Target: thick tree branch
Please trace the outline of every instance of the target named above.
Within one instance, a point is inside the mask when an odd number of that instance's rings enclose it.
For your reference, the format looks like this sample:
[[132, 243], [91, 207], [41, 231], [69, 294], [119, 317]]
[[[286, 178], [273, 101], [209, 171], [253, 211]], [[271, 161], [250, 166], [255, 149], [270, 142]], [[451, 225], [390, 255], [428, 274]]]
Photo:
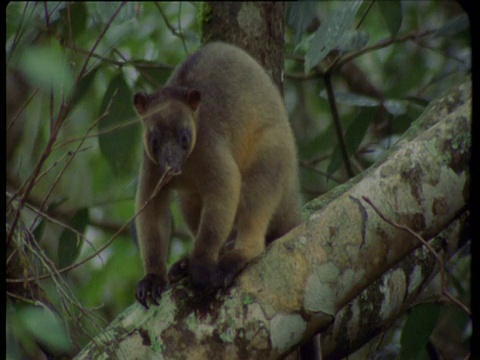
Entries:
[[[440, 270], [434, 255], [426, 247], [421, 247], [413, 252], [399, 263], [390, 269], [381, 277], [364, 290], [351, 302], [342, 308], [335, 316], [335, 323], [322, 333], [321, 344], [323, 359], [339, 359], [347, 356], [360, 348], [374, 337], [389, 328], [398, 317], [408, 310], [420, 294]], [[463, 234], [468, 225], [469, 215], [468, 210], [432, 240], [430, 244], [433, 249], [447, 260], [462, 246]]]
[[[323, 341], [328, 353], [335, 353], [340, 343], [338, 333], [351, 330], [337, 328], [344, 310], [361, 300], [362, 292], [385, 275], [396, 281], [406, 273], [398, 269], [399, 263], [421, 245], [416, 237], [387, 223], [362, 199], [365, 195], [393, 222], [407, 226], [428, 241], [446, 228], [466, 207], [468, 201], [471, 109], [471, 84], [469, 79], [430, 104], [424, 113], [384, 159], [368, 170], [332, 192], [308, 205], [305, 222], [271, 245], [266, 252], [242, 273], [229, 291], [218, 294], [213, 301], [205, 302], [192, 295], [188, 287], [181, 283], [165, 292], [159, 306], [146, 311], [137, 304], [131, 306], [78, 355], [79, 359], [101, 357], [105, 348], [114, 349], [117, 357], [131, 359], [162, 357], [172, 359], [183, 358], [240, 359], [277, 358], [285, 355], [316, 332], [334, 331], [336, 340], [328, 337]], [[410, 294], [417, 294], [431, 274], [416, 267], [418, 286], [409, 285], [400, 289], [397, 302], [380, 298], [376, 305], [386, 311], [376, 318], [379, 322], [399, 314]], [[361, 332], [357, 332], [358, 338], [349, 340], [357, 344], [364, 343]]]

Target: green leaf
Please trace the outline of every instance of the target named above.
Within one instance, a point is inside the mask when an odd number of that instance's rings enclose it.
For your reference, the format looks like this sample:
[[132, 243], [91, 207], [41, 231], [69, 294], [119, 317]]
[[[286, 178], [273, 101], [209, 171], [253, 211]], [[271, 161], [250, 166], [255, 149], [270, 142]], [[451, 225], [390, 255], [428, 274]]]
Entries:
[[404, 115], [407, 111], [407, 101], [403, 100], [402, 100], [386, 99], [383, 104], [386, 110], [391, 114], [395, 116]]
[[[61, 269], [72, 264], [78, 257], [81, 251], [84, 241], [80, 236], [68, 229], [65, 229], [60, 236], [57, 254], [58, 264]], [[89, 220], [88, 212], [88, 208], [84, 208], [77, 211], [73, 217], [69, 225], [83, 235]]]
[[[140, 64], [136, 66], [136, 69], [149, 75], [147, 76], [140, 76], [138, 80], [139, 83], [153, 85], [157, 88], [163, 86], [167, 81], [174, 69], [174, 66], [162, 65], [155, 61], [144, 60]], [[140, 85], [139, 87], [145, 87]]]
[[333, 126], [329, 125], [326, 130], [310, 139], [299, 143], [299, 153], [301, 158], [312, 158], [316, 156], [320, 153], [326, 151], [331, 148], [336, 144], [335, 132]]
[[327, 173], [330, 175], [334, 173], [339, 169], [343, 162], [343, 161], [339, 145], [337, 144], [334, 149], [329, 165], [327, 169]]
[[380, 11], [386, 23], [390, 33], [394, 38], [401, 26], [403, 18], [403, 8], [401, 0], [390, 0], [388, 1], [379, 1], [378, 4], [380, 8]]
[[85, 282], [79, 291], [80, 300], [85, 307], [92, 307], [100, 303], [110, 304], [113, 313], [119, 313], [134, 301], [133, 291], [131, 290], [143, 275], [143, 268], [138, 250], [128, 238], [121, 236], [108, 248], [112, 255], [107, 257], [101, 269], [92, 269], [90, 276], [86, 277]]
[[415, 306], [411, 311], [403, 328], [400, 341], [401, 346], [400, 359], [411, 360], [418, 359], [420, 354], [421, 354], [425, 351], [428, 340], [437, 322], [440, 311], [440, 306], [437, 304], [429, 303]]
[[464, 13], [448, 21], [439, 29], [435, 32], [433, 36], [434, 38], [439, 37], [452, 36], [462, 32], [466, 30], [470, 27], [468, 15]]
[[33, 86], [37, 86], [48, 92], [53, 89], [54, 93], [60, 98], [63, 96], [68, 97], [72, 90], [74, 81], [67, 58], [64, 55], [63, 50], [58, 43], [53, 42], [49, 45], [33, 46], [25, 49], [19, 59], [19, 63], [18, 67]]
[[62, 9], [62, 15], [67, 23], [64, 27], [62, 36], [65, 41], [70, 41], [71, 36], [74, 41], [82, 35], [84, 34], [87, 27], [88, 13], [86, 4], [83, 2], [73, 2], [69, 4], [70, 22], [69, 26], [67, 19], [67, 8]]
[[305, 31], [309, 25], [316, 16], [317, 6], [317, 2], [307, 1], [298, 1], [296, 2], [287, 2], [288, 18], [288, 25], [292, 27], [295, 31], [295, 37], [294, 44], [296, 45], [300, 40], [302, 35]]
[[100, 132], [99, 139], [100, 148], [103, 155], [107, 160], [114, 173], [118, 176], [130, 173], [131, 172], [135, 154], [135, 146], [138, 142], [140, 137], [140, 123], [134, 122], [130, 125], [121, 127], [117, 126], [126, 122], [135, 120], [137, 116], [133, 109], [133, 96], [130, 89], [125, 80], [122, 72], [119, 72], [111, 81], [105, 93], [101, 106], [99, 116], [104, 116], [99, 124], [99, 128]]
[[67, 352], [71, 351], [71, 343], [68, 337], [67, 332], [63, 323], [59, 317], [45, 308], [29, 306], [18, 311], [19, 325], [24, 329], [34, 338], [48, 349], [55, 350], [61, 352]]
[[87, 74], [83, 76], [78, 85], [74, 101], [73, 106], [77, 105], [84, 97], [89, 91], [94, 80], [96, 74], [99, 67], [95, 67], [94, 69], [90, 70]]
[[[136, 14], [135, 8], [137, 4], [133, 2], [128, 2], [123, 4], [119, 2], [87, 2], [88, 10], [95, 24], [101, 24], [100, 27], [103, 28], [106, 24], [110, 24], [110, 28], [106, 33], [102, 40], [105, 47], [110, 48], [116, 48], [117, 46], [128, 38], [134, 36], [138, 33], [138, 23], [135, 18]], [[112, 16], [118, 11], [117, 15], [112, 20]], [[120, 11], [117, 10], [121, 7]]]
[[[355, 153], [360, 145], [374, 116], [376, 109], [366, 108], [359, 113], [346, 129], [345, 136], [345, 140], [347, 148], [347, 153], [350, 155]], [[330, 175], [337, 171], [343, 164], [343, 160], [338, 143], [334, 148], [330, 162], [326, 172]]]
[[[376, 107], [380, 105], [380, 100], [366, 96], [354, 94], [353, 93], [335, 92], [335, 102], [339, 103], [352, 106], [369, 107]], [[325, 90], [318, 94], [323, 98], [327, 99], [327, 95]]]
[[391, 124], [392, 126], [391, 131], [392, 129], [392, 133], [397, 134], [401, 134], [407, 130], [411, 125], [418, 117], [413, 117], [410, 113], [406, 113], [397, 117], [395, 117]]
[[346, 32], [350, 29], [355, 18], [355, 16], [362, 3], [362, 0], [357, 0], [353, 2], [337, 2], [337, 8], [316, 31], [313, 37], [312, 42], [305, 56], [305, 72], [308, 73], [312, 68], [318, 64], [333, 50], [340, 46], [340, 41]]
[[22, 21], [22, 12], [31, 4], [27, 3], [13, 2], [9, 2], [6, 6], [6, 51], [7, 59], [10, 55], [11, 46], [14, 39], [18, 42], [18, 37], [15, 35], [18, 35], [21, 29]]
[[37, 221], [37, 224], [34, 229], [32, 233], [32, 234], [37, 242], [41, 242], [40, 241], [45, 230], [45, 227], [46, 223], [43, 217]]
[[138, 6], [134, 3], [127, 3], [123, 5], [119, 2], [88, 2], [89, 10], [92, 16], [96, 21], [100, 21], [104, 24], [108, 23], [116, 11], [122, 6], [121, 10], [119, 11], [117, 15], [113, 20], [112, 25], [118, 25], [131, 20], [135, 18], [135, 6]]
[[369, 38], [368, 33], [363, 31], [354, 30], [356, 31], [347, 31], [342, 37], [339, 42], [338, 48], [340, 49], [341, 53], [343, 53], [360, 50], [366, 46], [368, 42]]
[[[335, 98], [336, 102], [341, 104], [353, 106], [366, 107], [379, 107], [382, 103], [379, 99], [376, 99], [368, 96], [353, 94], [354, 93], [335, 92]], [[391, 114], [395, 116], [404, 115], [407, 111], [407, 104], [408, 104], [406, 100], [388, 99], [383, 102], [383, 103], [386, 110]], [[324, 98], [327, 99], [326, 91], [322, 91], [319, 95]]]
[[345, 139], [347, 147], [348, 154], [354, 154], [357, 150], [364, 138], [368, 128], [372, 120], [373, 120], [376, 109], [367, 108], [360, 112], [354, 120], [347, 129], [345, 135]]
[[447, 304], [442, 307], [442, 311], [441, 316], [442, 320], [448, 321], [447, 323], [452, 325], [451, 330], [462, 334], [466, 337], [468, 337], [471, 330], [469, 328], [471, 324], [471, 320], [468, 314], [459, 307], [453, 304]]

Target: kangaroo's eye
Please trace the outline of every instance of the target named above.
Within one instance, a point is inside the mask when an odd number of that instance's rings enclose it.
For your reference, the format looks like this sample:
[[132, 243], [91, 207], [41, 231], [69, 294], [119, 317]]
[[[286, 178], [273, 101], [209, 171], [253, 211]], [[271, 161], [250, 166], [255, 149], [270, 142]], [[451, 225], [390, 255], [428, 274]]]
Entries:
[[188, 150], [190, 143], [190, 136], [187, 130], [183, 130], [180, 135], [179, 141], [181, 146], [184, 151]]
[[150, 138], [151, 149], [154, 154], [157, 154], [160, 146], [160, 143], [157, 135], [156, 134], [152, 134]]

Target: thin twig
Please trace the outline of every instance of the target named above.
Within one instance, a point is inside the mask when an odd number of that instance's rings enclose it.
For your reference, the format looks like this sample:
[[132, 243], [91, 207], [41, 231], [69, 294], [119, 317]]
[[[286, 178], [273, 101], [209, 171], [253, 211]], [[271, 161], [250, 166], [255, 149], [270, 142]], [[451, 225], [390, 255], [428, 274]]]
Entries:
[[[60, 275], [55, 265], [40, 246], [31, 233], [25, 228], [25, 231], [32, 240], [30, 241], [24, 241], [22, 245], [25, 246], [29, 253], [32, 254], [43, 267], [50, 273], [49, 276], [55, 285], [55, 288], [60, 297], [60, 303], [64, 312], [71, 318], [75, 317], [70, 309], [69, 305], [76, 307], [83, 315], [91, 321], [92, 326], [99, 330], [99, 328], [75, 296], [68, 285], [65, 278]], [[40, 277], [37, 273], [33, 278], [37, 284]], [[79, 324], [82, 329], [88, 336], [88, 332]], [[28, 267], [35, 269], [35, 267]], [[93, 314], [98, 318], [100, 317]], [[66, 328], [68, 332], [68, 326]]]
[[165, 24], [172, 33], [175, 36], [179, 37], [182, 41], [183, 46], [186, 53], [188, 55], [188, 51], [186, 47], [185, 40], [185, 36], [181, 30], [177, 30], [176, 28], [172, 26], [167, 17], [165, 13], [161, 7], [157, 2], [154, 2], [154, 3], [158, 10], [165, 23]]
[[327, 178], [327, 180], [332, 180], [337, 183], [339, 184], [343, 183], [343, 181], [327, 173], [316, 168], [311, 162], [312, 161], [300, 161], [300, 165], [304, 167], [317, 173], [318, 174], [323, 176]]
[[[129, 225], [145, 208], [150, 202], [153, 198], [157, 196], [159, 191], [163, 185], [167, 183], [170, 179], [172, 175], [168, 169], [162, 176], [159, 180], [154, 190], [149, 198], [145, 202], [143, 206], [108, 240], [100, 249], [91, 255], [82, 260], [81, 261], [56, 271], [57, 274], [61, 274], [76, 268], [80, 266], [94, 258], [102, 252], [113, 243], [113, 242]], [[49, 274], [41, 276], [24, 278], [16, 279], [6, 279], [6, 283], [16, 283], [27, 282], [36, 280], [36, 281], [50, 278], [52, 276]]]
[[123, 1], [118, 8], [110, 18], [101, 34], [98, 37], [96, 41], [92, 47], [87, 57], [77, 78], [76, 84], [80, 84], [79, 83], [87, 69], [88, 63], [98, 45], [103, 38], [107, 31], [110, 27], [113, 21], [117, 16], [120, 11], [125, 4], [127, 2]]
[[38, 87], [37, 87], [30, 96], [27, 100], [17, 112], [10, 123], [8, 125], [7, 130], [6, 128], [7, 133], [8, 135], [8, 133], [16, 122], [25, 109], [30, 103], [36, 95], [38, 92], [40, 88]]
[[394, 44], [405, 42], [411, 40], [415, 40], [419, 38], [425, 37], [435, 32], [435, 30], [426, 30], [422, 32], [412, 32], [401, 37], [390, 37], [379, 41], [375, 44], [370, 46], [365, 47], [357, 51], [352, 52], [344, 56], [335, 64], [334, 69], [340, 68], [342, 66], [346, 63], [356, 58], [369, 52], [381, 49]]
[[[63, 161], [64, 161], [71, 157], [72, 155], [73, 154], [69, 151], [66, 153], [60, 158], [56, 160], [44, 171], [40, 174], [39, 174], [35, 180], [35, 185], [53, 169], [59, 164]], [[89, 148], [82, 148], [84, 149], [80, 149], [78, 152], [87, 150]]]
[[34, 299], [33, 300], [29, 298], [18, 295], [7, 290], [6, 293], [7, 296], [12, 298], [23, 302], [28, 303], [34, 306], [38, 306], [42, 302]]
[[[49, 103], [49, 107], [50, 121], [49, 126], [50, 136], [54, 136], [55, 128], [55, 118], [54, 103], [55, 105], [54, 98], [54, 89], [53, 82], [50, 86]], [[48, 6], [47, 2], [44, 2], [45, 22], [46, 24], [47, 34], [51, 34], [50, 25], [50, 15], [48, 12]]]
[[[14, 233], [22, 210], [25, 202], [33, 187], [36, 179], [44, 163], [50, 154], [55, 139], [54, 137], [50, 137], [42, 154], [33, 171], [29, 177], [19, 190], [17, 193], [22, 193], [22, 195], [17, 206], [12, 224], [7, 235], [7, 240], [9, 241]], [[14, 200], [17, 196], [13, 196], [10, 202]]]
[[[90, 131], [101, 121], [109, 114], [109, 110], [113, 97], [108, 105], [106, 110], [104, 112], [94, 123], [89, 129], [86, 134], [80, 137], [65, 140], [59, 143], [51, 149], [54, 151], [58, 149], [67, 145], [74, 142], [81, 141], [83, 144], [83, 141], [89, 138], [95, 138], [106, 133], [111, 132], [124, 127], [130, 126], [138, 122], [138, 120], [132, 120], [119, 124], [113, 125], [104, 129], [104, 130], [93, 133]], [[115, 96], [115, 92], [113, 96]]]
[[[147, 61], [143, 59], [127, 59], [122, 61], [106, 57], [97, 53], [93, 52], [93, 54], [90, 50], [86, 50], [67, 44], [63, 45], [68, 48], [77, 53], [85, 55], [91, 54], [91, 58], [94, 58], [100, 60], [104, 63], [114, 65], [118, 67], [123, 67], [129, 65], [133, 66], [137, 68], [156, 69], [174, 70], [175, 66], [157, 62], [158, 61], [153, 62]], [[124, 59], [123, 55], [121, 59]]]
[[416, 238], [435, 258], [439, 266], [442, 288], [442, 294], [454, 304], [458, 306], [464, 310], [471, 317], [471, 312], [466, 305], [465, 305], [459, 300], [454, 297], [448, 292], [447, 287], [445, 270], [444, 261], [442, 257], [430, 246], [426, 240], [417, 233], [405, 225], [397, 223], [387, 218], [372, 202], [368, 197], [362, 196], [363, 200], [367, 202], [375, 211], [380, 217], [384, 221], [396, 228], [407, 232]]
[[343, 161], [348, 177], [351, 178], [355, 176], [355, 175], [352, 169], [347, 150], [346, 142], [344, 137], [343, 130], [338, 113], [332, 82], [331, 80], [332, 72], [327, 72], [324, 77], [324, 80], [327, 92], [328, 100], [332, 117], [332, 119], [336, 133], [339, 146]]
[[[70, 164], [73, 160], [75, 156], [81, 149], [83, 144], [87, 137], [84, 137], [77, 146], [77, 147], [73, 152], [71, 151], [68, 152], [66, 162], [64, 166], [60, 171], [51, 187], [50, 187], [49, 191], [44, 198], [39, 210], [43, 212], [50, 197], [64, 173]], [[97, 123], [95, 121], [89, 128], [86, 133], [85, 136], [95, 127], [96, 127]], [[38, 219], [38, 212], [33, 223]]]
[[[18, 193], [22, 193], [22, 195], [17, 206], [12, 224], [7, 235], [7, 241], [9, 241], [16, 229], [20, 215], [26, 200], [32, 190], [36, 179], [44, 163], [50, 154], [60, 128], [70, 109], [73, 103], [74, 95], [73, 92], [66, 106], [61, 106], [55, 125], [55, 130], [51, 132], [45, 148], [40, 158], [31, 174], [23, 184]], [[123, 1], [121, 4], [106, 24], [105, 28], [98, 37], [85, 61], [76, 81], [76, 85], [77, 87], [86, 70], [87, 66], [92, 54], [118, 14], [120, 10], [125, 4]], [[10, 201], [17, 197], [15, 196]]]
[[318, 71], [314, 71], [307, 74], [306, 74], [302, 72], [295, 72], [289, 73], [291, 72], [286, 72], [284, 75], [286, 79], [295, 80], [299, 80], [304, 81], [308, 80], [317, 79], [323, 77], [323, 72]]
[[[333, 71], [341, 67], [345, 64], [364, 54], [387, 47], [393, 44], [402, 43], [408, 41], [416, 41], [416, 40], [433, 34], [436, 30], [426, 30], [421, 32], [416, 31], [407, 34], [401, 37], [390, 37], [380, 40], [375, 44], [363, 48], [346, 54], [335, 62], [330, 70]], [[318, 66], [316, 66], [311, 73], [307, 74], [293, 73], [286, 74], [286, 77], [296, 80], [308, 80], [324, 76], [324, 71]], [[288, 53], [285, 55], [286, 59], [301, 63], [305, 62], [304, 56]]]
[[[66, 160], [66, 163], [60, 172], [57, 176], [54, 182], [46, 196], [44, 198], [39, 210], [39, 212], [43, 212], [44, 208], [45, 208], [49, 198], [53, 192], [53, 191], [56, 186], [73, 159], [77, 153], [81, 151], [83, 143], [84, 143], [89, 133], [96, 127], [98, 123], [102, 118], [108, 114], [111, 104], [116, 93], [115, 92], [106, 109], [103, 115], [96, 120], [87, 130], [74, 151], [68, 151], [65, 156]], [[42, 174], [36, 176], [34, 184], [36, 184], [40, 179], [50, 168]], [[34, 224], [39, 216], [38, 212], [32, 224]], [[56, 163], [53, 164], [56, 165]]]
[[[79, 237], [85, 241], [94, 251], [96, 251], [95, 247], [83, 233], [79, 231], [67, 224], [55, 218], [44, 212], [32, 205], [27, 202], [26, 205], [29, 208], [34, 212], [43, 217], [51, 222], [60, 226], [67, 230], [71, 231], [73, 233], [78, 237]], [[30, 232], [34, 230], [32, 228], [34, 223], [32, 223], [32, 225], [29, 230]]]
[[66, 10], [67, 22], [68, 27], [69, 39], [71, 44], [70, 46], [74, 48], [76, 47], [75, 40], [73, 35], [73, 31], [71, 21], [71, 13], [70, 2], [66, 2], [66, 6], [67, 12]]
[[[181, 24], [181, 18], [182, 2], [179, 2], [177, 17], [178, 17], [178, 29], [179, 33], [183, 35], [183, 32]], [[184, 50], [187, 55], [189, 53], [187, 47], [186, 48], [185, 36], [182, 36], [181, 38]]]
[[[29, 4], [30, 3], [26, 2], [21, 15], [20, 20], [18, 24], [17, 30], [16, 30], [14, 38], [10, 48], [9, 55], [11, 55], [16, 47], [20, 40], [20, 38], [23, 34], [23, 30], [21, 35], [21, 31], [22, 23], [23, 23], [27, 8]], [[36, 5], [37, 7], [38, 2], [34, 2], [34, 9]], [[33, 9], [32, 12], [33, 14]]]
[[367, 8], [363, 14], [356, 27], [356, 30], [358, 30], [361, 26], [363, 23], [363, 22], [370, 11], [375, 2], [375, 0], [374, 0], [370, 2]]

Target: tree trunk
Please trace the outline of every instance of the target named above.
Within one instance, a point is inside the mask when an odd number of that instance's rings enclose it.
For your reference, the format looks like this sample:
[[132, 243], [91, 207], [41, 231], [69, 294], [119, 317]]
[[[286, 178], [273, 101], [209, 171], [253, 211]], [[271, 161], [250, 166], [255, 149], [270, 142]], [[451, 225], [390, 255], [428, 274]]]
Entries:
[[[379, 329], [390, 324], [421, 291], [431, 278], [436, 264], [426, 249], [416, 250], [420, 245], [415, 237], [386, 223], [363, 198], [368, 197], [388, 219], [407, 226], [426, 239], [431, 239], [444, 230], [444, 238], [436, 243], [437, 251], [449, 256], [457, 250], [461, 223], [450, 225], [466, 208], [469, 197], [469, 173], [471, 110], [471, 81], [469, 77], [465, 82], [450, 90], [448, 94], [433, 101], [387, 156], [365, 172], [325, 196], [309, 203], [305, 209], [305, 222], [272, 244], [260, 258], [254, 261], [239, 276], [230, 290], [217, 294], [213, 301], [204, 304], [180, 283], [164, 293], [159, 306], [146, 311], [136, 303], [127, 309], [78, 355], [78, 359], [109, 357], [133, 359], [163, 358], [174, 359], [275, 359], [286, 355], [316, 332], [322, 332], [323, 356], [346, 355], [342, 348], [350, 352], [375, 336]], [[362, 313], [371, 303], [372, 313]]]
[[285, 7], [283, 2], [207, 2], [203, 4], [202, 31], [202, 43], [213, 41], [222, 41], [233, 44], [245, 50], [259, 62], [271, 77], [282, 92], [283, 86], [284, 39], [285, 15]]

